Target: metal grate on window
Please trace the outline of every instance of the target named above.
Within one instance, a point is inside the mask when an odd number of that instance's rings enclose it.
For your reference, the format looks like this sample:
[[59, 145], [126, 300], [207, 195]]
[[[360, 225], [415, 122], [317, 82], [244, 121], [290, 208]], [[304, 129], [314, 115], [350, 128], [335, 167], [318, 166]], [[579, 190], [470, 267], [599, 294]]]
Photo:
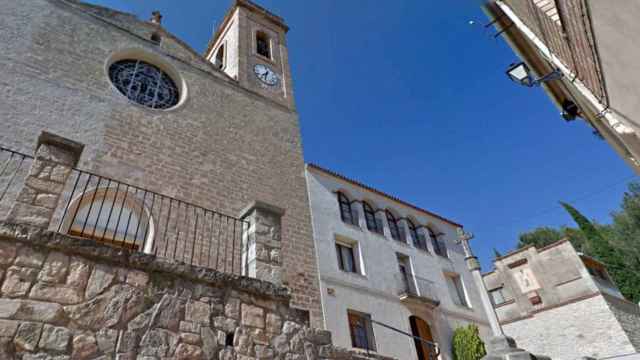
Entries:
[[112, 64], [109, 68], [109, 76], [111, 81], [121, 94], [125, 96], [130, 100], [147, 107], [154, 109], [167, 109], [176, 105], [179, 101], [179, 91], [174, 81], [164, 72], [157, 67], [144, 61], [127, 59], [118, 61]]

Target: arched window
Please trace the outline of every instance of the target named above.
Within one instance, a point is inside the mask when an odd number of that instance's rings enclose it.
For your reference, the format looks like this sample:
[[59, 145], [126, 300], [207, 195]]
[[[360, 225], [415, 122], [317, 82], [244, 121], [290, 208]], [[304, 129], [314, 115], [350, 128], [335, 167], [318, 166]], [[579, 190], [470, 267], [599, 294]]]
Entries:
[[66, 220], [67, 234], [92, 239], [99, 242], [111, 245], [139, 251], [150, 252], [152, 247], [153, 229], [153, 222], [148, 211], [132, 193], [111, 188], [101, 188], [85, 194], [72, 202], [67, 212], [70, 216]]
[[257, 54], [258, 54], [265, 57], [269, 59], [271, 59], [271, 48], [269, 36], [265, 33], [261, 31], [257, 31], [256, 34], [256, 50]]
[[410, 219], [406, 219], [407, 224], [409, 231], [410, 236], [413, 243], [415, 247], [419, 248], [424, 250], [423, 244], [420, 241], [425, 239], [421, 239], [418, 233], [417, 228], [414, 223]]
[[404, 239], [402, 239], [399, 225], [398, 221], [394, 215], [388, 210], [385, 211], [387, 220], [391, 235], [394, 240], [400, 241], [404, 241]]
[[338, 191], [338, 198], [341, 217], [342, 221], [349, 224], [358, 226], [358, 221], [355, 212], [349, 199], [344, 193]]
[[446, 245], [439, 237], [431, 227], [427, 227], [428, 232], [434, 251], [434, 253], [440, 256], [444, 257], [448, 257], [447, 252]]
[[367, 202], [363, 202], [363, 208], [364, 210], [367, 227], [370, 231], [373, 231], [378, 233], [382, 233], [383, 231], [381, 226], [379, 226], [374, 209]]

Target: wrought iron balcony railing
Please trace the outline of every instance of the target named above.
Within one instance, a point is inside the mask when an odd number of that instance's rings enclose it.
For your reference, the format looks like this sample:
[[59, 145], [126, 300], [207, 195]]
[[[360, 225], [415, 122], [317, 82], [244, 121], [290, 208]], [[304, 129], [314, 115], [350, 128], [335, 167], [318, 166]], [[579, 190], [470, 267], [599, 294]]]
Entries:
[[[243, 233], [249, 228], [249, 222], [165, 195], [87, 171], [73, 169], [64, 187], [49, 229], [62, 233], [93, 240], [102, 244], [124, 248], [229, 273], [242, 274]], [[33, 157], [0, 147], [0, 199], [0, 217], [4, 217], [11, 206], [29, 170]]]
[[404, 301], [413, 301], [418, 300], [429, 304], [434, 307], [439, 305], [439, 301], [435, 291], [435, 284], [431, 281], [427, 279], [421, 278], [411, 274], [404, 274], [400, 272], [395, 274], [396, 294]]

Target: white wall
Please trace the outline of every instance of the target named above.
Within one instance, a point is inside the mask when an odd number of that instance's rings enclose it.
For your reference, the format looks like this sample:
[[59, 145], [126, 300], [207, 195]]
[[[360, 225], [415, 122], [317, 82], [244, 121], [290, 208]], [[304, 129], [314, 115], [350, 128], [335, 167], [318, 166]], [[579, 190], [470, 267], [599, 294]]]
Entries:
[[[313, 229], [319, 268], [325, 327], [333, 333], [334, 343], [339, 346], [351, 347], [347, 316], [347, 309], [368, 313], [376, 320], [410, 333], [409, 315], [417, 315], [429, 323], [435, 339], [442, 347], [441, 359], [450, 359], [450, 343], [452, 331], [457, 327], [472, 322], [479, 323], [482, 332], [488, 334], [489, 330], [477, 291], [473, 284], [471, 274], [467, 271], [461, 246], [456, 244], [456, 227], [451, 224], [316, 169], [307, 167], [306, 174], [311, 207]], [[435, 255], [429, 239], [427, 252], [391, 239], [385, 220], [385, 236], [374, 233], [366, 229], [361, 205], [357, 202], [355, 206], [359, 211], [360, 227], [342, 223], [339, 210], [336, 191], [342, 191], [352, 199], [366, 200], [375, 208], [392, 210], [400, 217], [412, 217], [415, 224], [431, 225], [436, 231], [443, 233], [450, 259]], [[413, 272], [417, 277], [431, 281], [435, 297], [441, 302], [432, 312], [424, 305], [411, 309], [400, 301], [397, 295], [395, 275], [399, 273], [396, 252], [410, 257]], [[379, 326], [373, 325], [378, 353], [402, 359], [417, 359], [412, 339]], [[347, 273], [339, 270], [335, 250], [336, 237], [348, 239], [357, 243], [360, 254], [363, 275]], [[444, 271], [459, 273], [463, 280], [471, 309], [453, 304], [445, 278]], [[328, 289], [333, 289], [333, 294], [328, 294]]]

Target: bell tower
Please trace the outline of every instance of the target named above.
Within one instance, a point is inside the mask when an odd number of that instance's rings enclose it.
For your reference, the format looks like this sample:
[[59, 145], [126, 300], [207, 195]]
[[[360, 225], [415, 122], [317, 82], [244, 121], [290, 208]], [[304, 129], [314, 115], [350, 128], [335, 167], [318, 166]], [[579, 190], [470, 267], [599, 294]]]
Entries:
[[282, 18], [248, 0], [234, 0], [233, 4], [215, 33], [205, 54], [206, 58], [222, 71], [235, 80], [243, 87], [275, 101], [291, 109], [295, 109], [292, 87], [292, 82], [286, 43], [286, 34], [289, 29]]

